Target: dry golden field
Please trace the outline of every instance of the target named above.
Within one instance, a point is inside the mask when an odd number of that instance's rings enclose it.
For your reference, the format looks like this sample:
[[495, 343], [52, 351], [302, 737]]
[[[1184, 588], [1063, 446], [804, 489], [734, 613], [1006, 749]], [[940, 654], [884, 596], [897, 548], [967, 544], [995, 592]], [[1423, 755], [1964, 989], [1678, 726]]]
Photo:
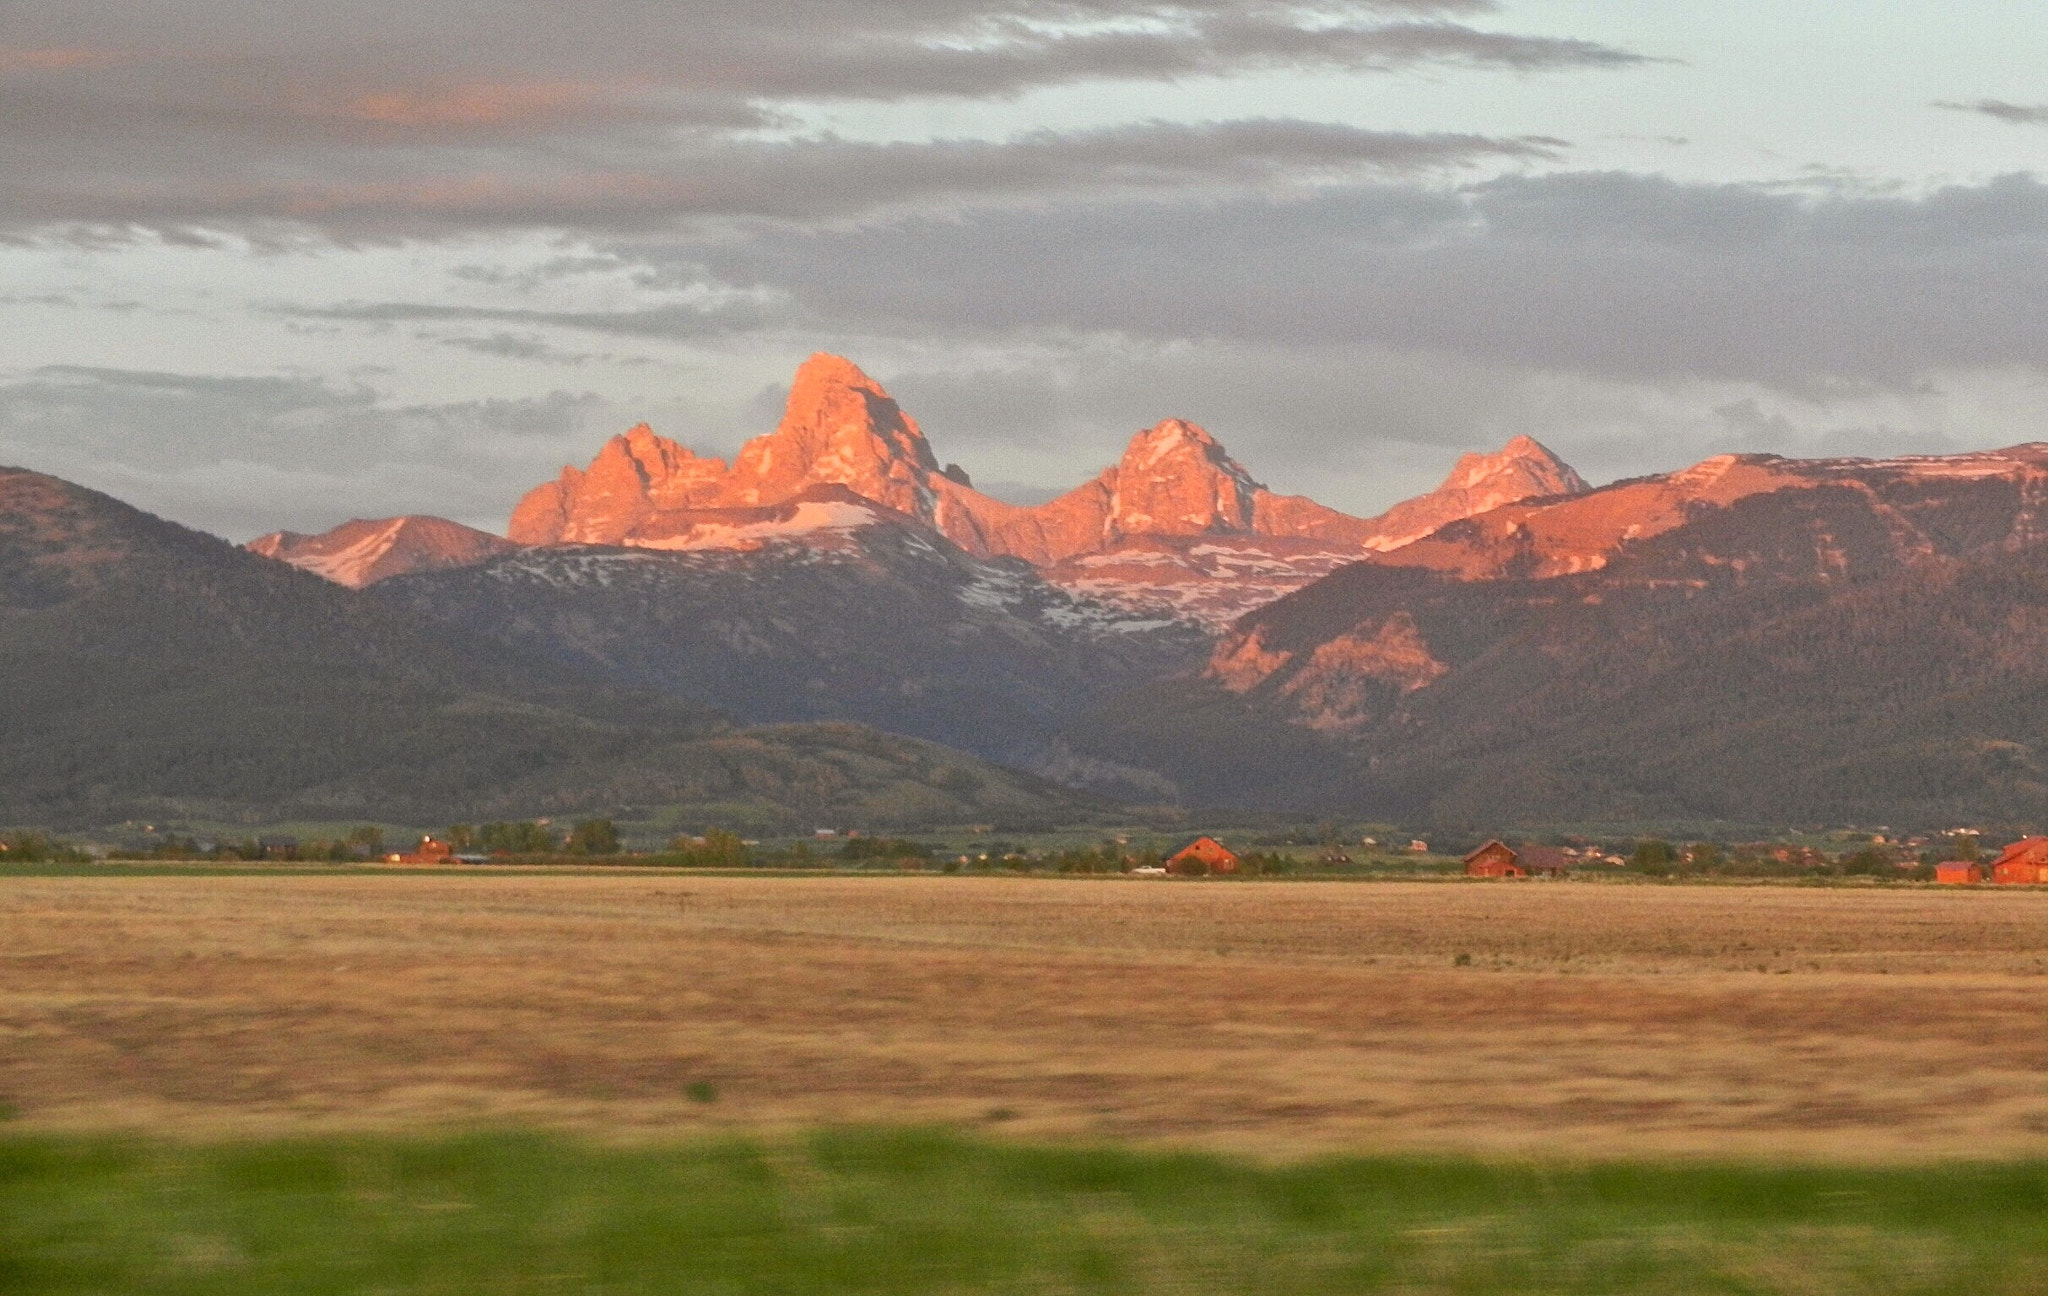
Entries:
[[2048, 892], [1648, 886], [1589, 883], [1242, 883], [935, 877], [723, 878], [590, 872], [519, 876], [422, 872], [379, 876], [0, 878], [0, 1096], [32, 1127], [201, 1134], [534, 1121], [625, 1137], [832, 1122], [959, 1122], [1041, 1136], [1128, 1137], [1266, 1153], [1427, 1149], [1574, 1156], [1689, 1154], [1877, 1159], [2048, 1154]]

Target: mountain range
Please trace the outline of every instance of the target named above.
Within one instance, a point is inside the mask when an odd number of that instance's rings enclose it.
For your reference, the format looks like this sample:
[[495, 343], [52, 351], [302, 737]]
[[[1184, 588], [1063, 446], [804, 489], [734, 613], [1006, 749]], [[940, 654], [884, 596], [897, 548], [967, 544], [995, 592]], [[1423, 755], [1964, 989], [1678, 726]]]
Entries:
[[1527, 437], [1494, 456], [1466, 456], [1443, 490], [1370, 520], [1266, 489], [1204, 429], [1176, 418], [1135, 434], [1119, 461], [1085, 484], [1039, 506], [1015, 506], [975, 490], [965, 469], [940, 462], [916, 422], [871, 378], [841, 356], [815, 355], [797, 370], [778, 429], [747, 443], [731, 461], [699, 455], [643, 425], [608, 440], [586, 467], [569, 467], [519, 500], [504, 539], [433, 517], [353, 522], [321, 536], [267, 535], [250, 548], [403, 605], [417, 615], [629, 687], [654, 688], [754, 722], [848, 720], [960, 747], [980, 756], [1121, 796], [1170, 800], [1178, 791], [1148, 766], [1080, 754], [1066, 730], [1125, 690], [1198, 667], [1216, 636], [1236, 617], [1415, 532], [1501, 501], [1586, 489], [1574, 471]]
[[87, 826], [170, 819], [257, 823], [291, 819], [425, 823], [590, 813], [783, 828], [821, 823], [1040, 822], [1088, 813], [1071, 792], [945, 748], [842, 723], [751, 728], [667, 694], [622, 688], [293, 569], [69, 483], [24, 470], [0, 469], [0, 778], [0, 825]]
[[[1144, 750], [1188, 795], [1373, 805], [1384, 813], [1435, 822], [1696, 819], [2041, 823], [2048, 814], [2048, 445], [1993, 452], [1882, 461], [1723, 456], [1674, 474], [1620, 483], [1570, 498], [1526, 501], [1477, 515], [1349, 567], [1239, 620], [1197, 677], [1127, 698], [1086, 729], [1102, 759]], [[1238, 754], [1216, 761], [1189, 736], [1224, 729], [1237, 736]]]
[[[779, 506], [812, 486], [840, 485], [940, 536], [975, 559], [1020, 559], [1047, 580], [1086, 598], [1219, 630], [1244, 613], [1371, 551], [1393, 548], [1459, 518], [1526, 498], [1582, 492], [1586, 485], [1571, 468], [1531, 438], [1516, 437], [1498, 454], [1463, 457], [1442, 488], [1374, 518], [1353, 517], [1310, 500], [1268, 491], [1202, 427], [1174, 418], [1135, 434], [1119, 461], [1088, 482], [1040, 506], [1016, 506], [975, 490], [964, 468], [941, 464], [916, 422], [872, 379], [843, 357], [819, 354], [798, 368], [778, 428], [744, 445], [732, 461], [702, 456], [642, 425], [607, 441], [585, 468], [570, 466], [517, 502], [504, 540], [438, 517], [355, 521], [317, 537], [281, 532], [253, 541], [250, 548], [356, 587], [414, 571], [475, 565], [511, 546], [542, 548], [568, 544], [746, 553], [760, 534], [733, 531], [732, 510]], [[779, 535], [795, 535], [802, 523], [784, 521]]]
[[[1596, 488], [1529, 437], [1460, 460], [1440, 488], [1369, 519], [1268, 490], [1200, 426], [1172, 418], [1134, 434], [1119, 461], [1077, 488], [1035, 507], [995, 500], [937, 456], [912, 417], [851, 361], [820, 354], [798, 370], [781, 424], [724, 461], [637, 426], [523, 496], [503, 537], [427, 516], [352, 522], [323, 535], [266, 535], [241, 560], [285, 572], [385, 636], [416, 636], [425, 662], [466, 652], [489, 677], [436, 676], [437, 696], [531, 697], [602, 726], [634, 697], [673, 728], [660, 743], [778, 740], [732, 726], [808, 724], [884, 747], [900, 735], [970, 752], [951, 758], [1018, 807], [1056, 805], [1055, 783], [1131, 801], [1253, 806], [1461, 825], [1673, 818], [2048, 822], [2048, 722], [2046, 446], [1884, 461], [1735, 456]], [[319, 674], [363, 666], [277, 667], [317, 695]], [[582, 755], [556, 752], [552, 769], [595, 769]]]

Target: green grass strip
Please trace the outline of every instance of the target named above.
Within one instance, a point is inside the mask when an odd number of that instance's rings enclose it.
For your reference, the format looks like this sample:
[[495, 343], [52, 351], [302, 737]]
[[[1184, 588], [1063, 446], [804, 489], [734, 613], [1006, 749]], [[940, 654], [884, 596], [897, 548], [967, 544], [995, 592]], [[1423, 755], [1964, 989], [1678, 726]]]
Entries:
[[1362, 1293], [1958, 1293], [2048, 1293], [2048, 1165], [2022, 1164], [1883, 1169], [1613, 1165], [1571, 1168], [1439, 1159], [1344, 1159], [1270, 1168], [1204, 1155], [979, 1141], [939, 1131], [834, 1131], [803, 1140], [618, 1148], [550, 1136], [500, 1133], [430, 1139], [349, 1138], [203, 1145], [17, 1135], [0, 1138], [0, 1293], [235, 1293], [702, 1293], [706, 1296], [955, 1293]]

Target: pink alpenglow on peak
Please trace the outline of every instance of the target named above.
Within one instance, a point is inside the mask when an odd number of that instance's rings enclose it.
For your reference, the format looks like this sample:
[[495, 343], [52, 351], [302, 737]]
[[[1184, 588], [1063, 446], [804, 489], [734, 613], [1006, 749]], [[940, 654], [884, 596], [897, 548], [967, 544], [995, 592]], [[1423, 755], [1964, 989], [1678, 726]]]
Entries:
[[812, 484], [836, 483], [905, 514], [929, 517], [932, 490], [928, 479], [939, 474], [939, 466], [920, 428], [874, 380], [845, 358], [822, 353], [811, 356], [795, 374], [781, 423], [774, 433], [750, 441], [737, 456], [729, 484], [737, 505], [773, 504]]
[[679, 523], [662, 515], [708, 509], [757, 508], [777, 505], [816, 485], [837, 485], [940, 530], [970, 550], [985, 554], [984, 521], [1013, 513], [1012, 507], [978, 493], [941, 469], [920, 429], [879, 384], [847, 359], [823, 353], [811, 356], [797, 371], [779, 428], [745, 443], [729, 468], [722, 459], [701, 457], [642, 426], [609, 441], [588, 469], [565, 468], [559, 478], [530, 492], [516, 507], [508, 534], [525, 544], [591, 543], [621, 544], [643, 529], [672, 530]]
[[1255, 530], [1257, 497], [1265, 490], [1205, 429], [1180, 419], [1170, 419], [1134, 436], [1117, 468], [1105, 538], [1130, 535], [1237, 533]]
[[1130, 540], [1182, 536], [1269, 536], [1359, 543], [1367, 535], [1362, 521], [1302, 497], [1276, 495], [1254, 479], [1206, 429], [1185, 420], [1170, 419], [1134, 435], [1119, 462], [1083, 486], [1035, 508], [1012, 510], [989, 530], [991, 549], [1042, 565], [1112, 550]]
[[722, 459], [696, 457], [686, 448], [642, 424], [608, 440], [586, 470], [566, 466], [557, 479], [532, 490], [515, 506], [507, 535], [517, 543], [531, 545], [570, 543], [617, 544], [651, 514], [659, 511], [708, 507], [720, 505], [726, 466]]
[[1541, 443], [1525, 435], [1517, 435], [1496, 454], [1465, 453], [1442, 484], [1433, 492], [1399, 503], [1372, 521], [1376, 533], [1365, 542], [1365, 547], [1375, 551], [1393, 550], [1430, 534], [1449, 523], [1535, 498], [1583, 494], [1590, 488], [1577, 472]]
[[315, 536], [280, 530], [247, 543], [249, 551], [296, 566], [344, 586], [360, 588], [394, 576], [421, 571], [473, 565], [519, 546], [505, 539], [440, 517], [405, 516], [386, 519], [354, 520]]
[[1520, 436], [1495, 455], [1466, 455], [1441, 489], [1374, 519], [1359, 519], [1304, 497], [1275, 494], [1258, 481], [1208, 432], [1191, 421], [1171, 418], [1133, 435], [1118, 462], [1078, 488], [1035, 508], [1010, 505], [974, 490], [963, 471], [941, 464], [918, 425], [876, 381], [844, 357], [817, 353], [799, 367], [777, 430], [747, 442], [731, 462], [700, 456], [642, 426], [609, 441], [586, 469], [569, 468], [519, 501], [508, 534], [522, 544], [651, 545], [656, 537], [692, 537], [692, 546], [735, 533], [720, 511], [776, 507], [813, 488], [834, 485], [935, 530], [977, 557], [1015, 557], [1044, 569], [1050, 579], [1132, 607], [1176, 607], [1183, 616], [1217, 625], [1372, 552], [1397, 547], [1456, 520], [1526, 498], [1584, 491], [1578, 475], [1535, 441]]

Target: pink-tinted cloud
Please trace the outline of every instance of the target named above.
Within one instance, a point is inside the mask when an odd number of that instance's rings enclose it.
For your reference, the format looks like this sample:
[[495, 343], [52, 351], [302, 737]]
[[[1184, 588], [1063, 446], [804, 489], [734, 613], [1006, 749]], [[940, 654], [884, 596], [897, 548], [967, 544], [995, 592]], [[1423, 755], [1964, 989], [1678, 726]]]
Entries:
[[[151, 228], [293, 220], [345, 236], [392, 231], [442, 233], [534, 223], [617, 230], [700, 213], [840, 218], [897, 200], [862, 169], [871, 168], [903, 197], [1070, 192], [1093, 181], [1109, 189], [1281, 184], [1333, 168], [1422, 169], [1473, 155], [1539, 157], [1550, 142], [1454, 140], [1316, 127], [1155, 130], [1142, 121], [1064, 141], [946, 142], [881, 150], [816, 136], [772, 144], [763, 129], [799, 120], [819, 103], [1002, 98], [1082, 83], [1157, 84], [1294, 70], [1366, 72], [1420, 66], [1550, 72], [1637, 66], [1643, 56], [1592, 42], [1482, 30], [1450, 19], [1494, 10], [1489, 0], [898, 0], [587, 0], [499, 0], [482, 11], [447, 0], [363, 0], [339, 9], [324, 0], [66, 0], [26, 14], [7, 67], [62, 74], [0, 76], [0, 231], [56, 222]], [[145, 59], [104, 53], [117, 47], [149, 51]]]

